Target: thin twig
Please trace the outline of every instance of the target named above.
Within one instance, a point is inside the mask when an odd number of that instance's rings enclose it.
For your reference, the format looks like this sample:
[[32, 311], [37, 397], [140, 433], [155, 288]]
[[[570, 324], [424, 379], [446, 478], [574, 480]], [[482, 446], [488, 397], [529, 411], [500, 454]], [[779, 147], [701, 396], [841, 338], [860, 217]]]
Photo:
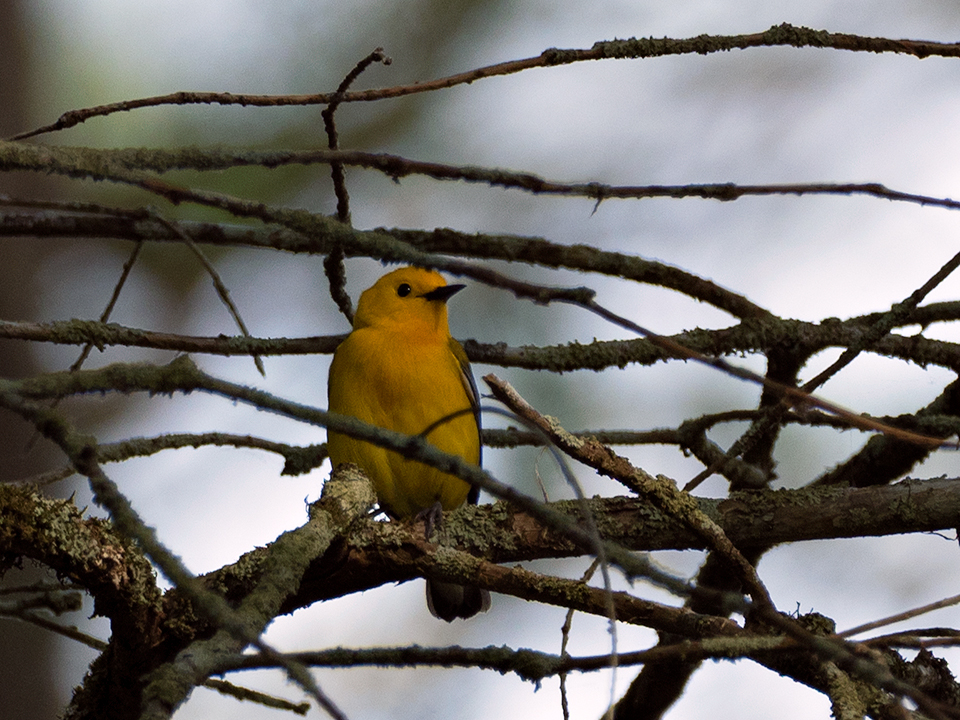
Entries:
[[[144, 244], [142, 240], [136, 242], [130, 255], [123, 265], [120, 277], [114, 287], [112, 294], [99, 318], [99, 323], [106, 323], [113, 311], [123, 288], [142, 250]], [[72, 372], [78, 371], [83, 365], [95, 345], [91, 342], [87, 342], [83, 347], [76, 361], [68, 368]], [[35, 432], [27, 446], [27, 450], [31, 449], [41, 434]], [[51, 408], [56, 408], [59, 404], [60, 400], [56, 397], [51, 403]]]
[[[696, 198], [727, 202], [754, 196], [798, 195], [864, 195], [881, 199], [955, 210], [960, 209], [960, 200], [895, 190], [877, 182], [828, 182], [761, 184], [712, 183], [677, 185], [610, 185], [598, 182], [570, 183], [547, 179], [531, 173], [510, 171], [505, 169], [454, 165], [416, 160], [386, 153], [374, 153], [356, 150], [257, 151], [207, 148], [199, 157], [195, 149], [135, 149], [98, 151], [111, 160], [132, 169], [164, 172], [175, 170], [222, 170], [238, 167], [257, 166], [271, 168], [292, 165], [328, 164], [333, 162], [376, 170], [394, 179], [415, 175], [423, 175], [438, 180], [471, 182], [541, 194], [586, 198], [596, 203], [611, 199]], [[76, 152], [75, 148], [63, 147], [61, 151]], [[27, 153], [32, 146], [18, 147]], [[43, 146], [47, 154], [55, 148]]]
[[203, 686], [216, 691], [240, 701], [250, 701], [269, 708], [289, 711], [304, 716], [308, 714], [310, 707], [310, 703], [294, 703], [287, 700], [258, 691], [213, 678], [208, 678], [203, 682]]
[[[796, 642], [781, 635], [763, 636], [740, 632], [731, 637], [714, 637], [699, 641], [686, 640], [669, 645], [612, 655], [574, 656], [563, 653], [556, 655], [529, 649], [514, 649], [503, 647], [467, 648], [457, 646], [439, 647], [409, 646], [405, 647], [343, 648], [288, 654], [292, 658], [311, 666], [340, 668], [366, 666], [409, 668], [436, 666], [490, 669], [503, 673], [512, 672], [525, 681], [538, 682], [555, 675], [561, 676], [574, 672], [595, 672], [609, 669], [612, 661], [622, 667], [688, 658], [734, 659], [777, 650], [795, 651], [798, 646]], [[265, 669], [277, 667], [273, 659], [255, 653], [224, 657], [218, 671]]]
[[324, 259], [323, 264], [324, 272], [327, 279], [331, 296], [340, 311], [352, 325], [354, 313], [351, 300], [346, 291], [346, 275], [344, 263], [345, 256], [342, 244], [334, 241], [333, 247]]
[[[561, 661], [567, 660], [571, 657], [567, 651], [573, 619], [575, 615], [575, 609], [569, 608], [565, 614], [564, 622], [561, 627], [561, 645], [559, 657]], [[558, 673], [561, 709], [564, 720], [569, 720], [570, 716], [566, 687], [567, 671], [562, 671]], [[598, 567], [598, 562], [596, 557], [581, 577], [581, 581], [585, 583], [589, 582]]]
[[[120, 462], [135, 457], [147, 457], [169, 449], [199, 448], [204, 446], [250, 448], [275, 453], [286, 461], [280, 475], [300, 475], [320, 466], [327, 456], [325, 443], [306, 446], [297, 446], [268, 440], [259, 437], [218, 432], [202, 433], [171, 433], [150, 437], [135, 437], [112, 443], [98, 444], [98, 461], [102, 463]], [[77, 473], [73, 465], [67, 465], [62, 468], [27, 477], [16, 481], [20, 484], [43, 486], [64, 480]]]
[[[338, 135], [335, 123], [335, 112], [341, 103], [343, 96], [357, 77], [373, 62], [379, 62], [389, 66], [393, 61], [383, 53], [383, 48], [378, 47], [355, 66], [342, 81], [330, 102], [321, 114], [328, 141], [328, 148], [335, 151], [339, 149]], [[351, 300], [345, 289], [346, 279], [344, 264], [344, 252], [341, 243], [334, 243], [334, 247], [324, 260], [324, 269], [329, 285], [331, 295], [343, 315], [352, 323], [353, 311]], [[331, 176], [337, 201], [337, 219], [347, 225], [351, 225], [351, 215], [349, 205], [349, 194], [347, 189], [343, 162], [335, 161], [330, 164]]]
[[895, 623], [913, 618], [942, 608], [960, 604], [960, 594], [909, 610], [851, 628], [838, 634], [839, 637], [846, 638]]
[[[687, 39], [647, 38], [596, 42], [591, 49], [548, 49], [536, 57], [498, 63], [430, 81], [410, 85], [346, 93], [340, 102], [366, 102], [432, 91], [475, 82], [481, 79], [517, 73], [535, 67], [549, 67], [594, 60], [646, 58], [685, 54], [703, 54], [766, 46], [815, 47], [864, 52], [908, 54], [918, 58], [934, 56], [947, 57], [960, 57], [960, 44], [893, 39], [827, 32], [783, 23], [764, 32], [744, 35], [720, 36], [701, 35]], [[272, 107], [276, 106], [325, 104], [334, 100], [335, 94], [289, 95], [267, 95], [180, 91], [166, 95], [136, 99], [70, 111], [62, 115], [55, 123], [11, 136], [8, 140], [21, 140], [41, 134], [70, 128], [94, 117], [159, 105], [210, 104]]]
[[898, 647], [918, 649], [926, 649], [932, 647], [953, 647], [960, 646], [960, 631], [950, 628], [930, 628], [928, 629], [915, 629], [902, 632], [878, 636], [859, 641], [860, 644], [870, 647]]
[[[335, 113], [349, 87], [369, 65], [375, 62], [380, 62], [387, 66], [393, 62], [389, 57], [385, 56], [382, 47], [377, 47], [374, 51], [358, 62], [354, 68], [348, 73], [340, 84], [327, 106], [321, 113], [330, 150], [339, 150], [339, 144], [338, 135], [335, 122]], [[344, 224], [350, 224], [349, 196], [346, 186], [343, 162], [335, 161], [330, 164], [332, 179], [337, 200], [337, 219]]]
[[112, 323], [106, 324], [85, 320], [56, 321], [49, 323], [32, 323], [0, 320], [0, 337], [72, 345], [90, 342], [101, 349], [108, 346], [142, 347], [186, 353], [214, 354], [223, 356], [332, 354], [345, 335], [336, 335], [295, 338], [262, 338], [219, 335], [215, 336], [192, 336], [138, 329]]
[[864, 332], [861, 341], [845, 350], [838, 359], [827, 368], [802, 386], [805, 391], [812, 392], [852, 361], [865, 349], [869, 348], [896, 327], [939, 285], [960, 266], [960, 253], [957, 253], [920, 287], [900, 303], [895, 304]]
[[[179, 236], [186, 246], [191, 250], [211, 279], [219, 297], [228, 310], [244, 338], [251, 338], [250, 334], [236, 306], [230, 296], [229, 291], [219, 275], [216, 269], [193, 239], [185, 233], [176, 225], [157, 213], [155, 219], [166, 226], [170, 230]], [[254, 353], [253, 357], [255, 365], [261, 376], [266, 376], [264, 365], [260, 356]]]
[[23, 620], [39, 627], [80, 643], [101, 652], [107, 648], [108, 644], [100, 639], [83, 632], [72, 626], [67, 626], [53, 621], [37, 612], [25, 612], [18, 616]]
[[[136, 242], [132, 251], [122, 268], [121, 274], [114, 288], [111, 296], [99, 319], [100, 323], [106, 323], [115, 307], [122, 289], [126, 283], [133, 268], [143, 248], [143, 241]], [[94, 347], [94, 343], [88, 342], [83, 348], [78, 358], [70, 367], [70, 371], [76, 371], [80, 369]]]

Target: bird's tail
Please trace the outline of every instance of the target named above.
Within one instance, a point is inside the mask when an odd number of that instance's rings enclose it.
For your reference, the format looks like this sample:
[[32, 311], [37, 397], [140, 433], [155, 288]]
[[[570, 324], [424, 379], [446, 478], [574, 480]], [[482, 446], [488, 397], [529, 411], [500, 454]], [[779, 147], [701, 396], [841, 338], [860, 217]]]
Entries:
[[452, 622], [456, 617], [467, 619], [481, 612], [487, 611], [491, 605], [491, 600], [489, 592], [474, 586], [466, 586], [450, 583], [426, 580], [426, 592], [428, 607], [432, 615], [448, 622]]

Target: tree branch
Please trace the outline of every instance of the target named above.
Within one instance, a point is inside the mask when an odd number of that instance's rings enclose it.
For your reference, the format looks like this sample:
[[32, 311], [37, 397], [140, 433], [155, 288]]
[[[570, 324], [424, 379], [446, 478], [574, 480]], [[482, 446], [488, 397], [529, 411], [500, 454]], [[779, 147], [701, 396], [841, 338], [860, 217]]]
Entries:
[[921, 59], [929, 56], [960, 57], [960, 44], [891, 39], [829, 32], [783, 23], [761, 33], [726, 36], [701, 35], [688, 39], [654, 38], [618, 40], [597, 42], [591, 49], [547, 49], [539, 56], [495, 64], [434, 80], [396, 87], [352, 92], [305, 95], [265, 95], [201, 92], [178, 92], [71, 111], [63, 114], [55, 123], [12, 136], [8, 140], [21, 140], [41, 134], [71, 128], [94, 117], [159, 105], [210, 104], [276, 107], [281, 106], [327, 104], [333, 102], [366, 102], [427, 92], [472, 83], [485, 78], [512, 74], [536, 67], [549, 67], [594, 60], [646, 58], [696, 53], [701, 55], [732, 50], [768, 46], [815, 47], [864, 52], [907, 54]]

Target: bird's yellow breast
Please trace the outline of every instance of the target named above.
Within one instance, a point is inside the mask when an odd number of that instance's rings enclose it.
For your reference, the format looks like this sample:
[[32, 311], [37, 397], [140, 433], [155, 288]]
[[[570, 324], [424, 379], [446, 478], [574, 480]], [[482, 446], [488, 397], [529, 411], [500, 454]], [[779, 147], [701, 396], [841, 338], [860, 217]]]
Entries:
[[[419, 434], [444, 417], [462, 411], [468, 411], [435, 427], [425, 439], [439, 449], [478, 465], [480, 454], [479, 432], [460, 361], [454, 354], [450, 336], [410, 332], [410, 328], [373, 326], [354, 330], [337, 350], [330, 370], [329, 407], [331, 411], [351, 416], [380, 427], [411, 435]], [[381, 508], [396, 518], [411, 516], [440, 502], [444, 510], [454, 509], [465, 502], [471, 486], [463, 480], [374, 445], [332, 432], [328, 436], [328, 451], [333, 464], [354, 463], [364, 469], [374, 483]]]

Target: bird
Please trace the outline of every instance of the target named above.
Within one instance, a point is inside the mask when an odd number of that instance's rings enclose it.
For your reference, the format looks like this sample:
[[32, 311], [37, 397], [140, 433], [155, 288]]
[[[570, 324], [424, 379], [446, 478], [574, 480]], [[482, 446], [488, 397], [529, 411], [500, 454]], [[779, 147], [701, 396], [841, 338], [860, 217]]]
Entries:
[[[328, 377], [328, 407], [331, 412], [353, 417], [379, 427], [410, 435], [425, 434], [425, 440], [437, 448], [478, 466], [482, 463], [478, 395], [465, 350], [449, 333], [447, 301], [466, 286], [449, 283], [436, 271], [415, 267], [403, 267], [386, 274], [360, 295], [351, 332], [335, 351]], [[476, 505], [479, 490], [460, 478], [378, 446], [329, 430], [326, 447], [333, 466], [352, 462], [365, 471], [374, 485], [380, 509], [393, 519], [402, 520], [420, 515], [428, 518], [428, 529], [440, 512], [453, 510], [467, 502]], [[448, 622], [473, 616], [490, 608], [490, 597], [487, 590], [427, 579], [427, 606], [433, 615]]]

